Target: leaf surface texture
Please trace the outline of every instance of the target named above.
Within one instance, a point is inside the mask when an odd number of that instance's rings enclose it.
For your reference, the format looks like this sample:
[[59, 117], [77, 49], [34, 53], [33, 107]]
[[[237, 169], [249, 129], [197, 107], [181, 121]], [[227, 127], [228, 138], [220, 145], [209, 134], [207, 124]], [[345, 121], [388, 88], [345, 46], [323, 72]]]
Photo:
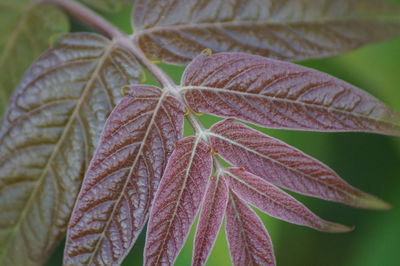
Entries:
[[248, 171], [272, 183], [302, 194], [317, 197], [327, 200], [340, 202], [358, 207], [371, 208], [388, 208], [387, 204], [373, 196], [365, 193], [349, 185], [343, 180], [331, 169], [322, 163], [298, 150], [276, 139], [265, 135], [238, 122], [231, 120], [225, 120], [214, 125], [211, 129], [210, 134], [212, 146], [218, 153], [223, 158], [233, 165], [239, 167], [243, 167]]
[[212, 166], [212, 159], [210, 148], [197, 137], [189, 137], [179, 141], [176, 145], [175, 149], [168, 161], [168, 163], [155, 197], [151, 212], [147, 231], [147, 235], [145, 249], [145, 260], [144, 265], [173, 265], [174, 262], [186, 239], [198, 209], [203, 198], [208, 180], [211, 174]]
[[249, 265], [263, 265], [272, 266], [276, 265], [272, 243], [270, 238], [262, 222], [252, 209], [249, 206], [233, 193], [231, 191], [226, 212], [226, 234], [232, 261], [234, 266]]
[[70, 34], [62, 38], [58, 45], [41, 56], [33, 65], [22, 80], [17, 89], [0, 129], [0, 265], [38, 265], [42, 264], [59, 240], [64, 236], [71, 211], [87, 166], [98, 140], [106, 118], [120, 97], [120, 89], [123, 85], [138, 82], [142, 72], [134, 57], [126, 50], [98, 35], [92, 34]]
[[351, 230], [351, 228], [338, 224], [325, 221], [314, 214], [301, 203], [286, 193], [267, 182], [259, 177], [252, 174], [240, 168], [231, 168], [226, 171], [226, 175], [230, 178], [228, 179], [229, 186], [240, 198], [253, 205], [261, 210], [271, 216], [292, 223], [310, 227], [317, 230], [327, 232], [347, 232]]
[[202, 205], [202, 209], [200, 213], [194, 243], [193, 258], [192, 265], [196, 266], [205, 265], [208, 257], [211, 251], [218, 234], [225, 212], [228, 200], [228, 189], [223, 174], [218, 174], [210, 180], [208, 186]]
[[345, 82], [324, 73], [290, 63], [242, 53], [221, 53], [212, 55], [199, 55], [187, 68], [182, 79], [182, 90], [186, 91], [184, 96], [188, 104], [194, 111], [208, 113], [228, 118], [236, 118], [266, 127], [286, 129], [321, 131], [357, 131], [400, 136], [400, 114], [367, 93]]
[[64, 265], [119, 265], [130, 249], [141, 231], [147, 219], [149, 208], [162, 175], [168, 158], [172, 151], [174, 142], [181, 138], [183, 127], [183, 107], [180, 102], [160, 89], [152, 86], [142, 85], [137, 85], [131, 87], [113, 111], [107, 121], [103, 130], [101, 140], [86, 174], [69, 224], [64, 259]]
[[215, 52], [246, 52], [283, 60], [298, 60], [336, 55], [369, 43], [400, 35], [400, 5], [380, 0], [230, 0], [201, 0], [197, 1], [177, 0], [161, 0], [157, 1], [139, 0], [135, 3], [133, 22], [139, 44], [148, 56], [168, 63], [181, 64], [186, 64], [204, 49], [209, 48]]
[[24, 73], [30, 65], [44, 50], [50, 46], [50, 40], [54, 35], [64, 33], [68, 31], [68, 21], [64, 13], [53, 6], [45, 4], [31, 4], [30, 1], [12, 0], [1, 0], [0, 3], [0, 95], [0, 119], [8, 104], [11, 95]]

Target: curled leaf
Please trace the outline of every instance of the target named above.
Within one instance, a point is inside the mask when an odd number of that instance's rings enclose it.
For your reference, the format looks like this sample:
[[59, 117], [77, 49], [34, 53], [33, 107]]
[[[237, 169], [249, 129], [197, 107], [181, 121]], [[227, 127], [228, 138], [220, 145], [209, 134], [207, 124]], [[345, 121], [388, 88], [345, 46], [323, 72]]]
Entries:
[[71, 34], [62, 38], [56, 47], [42, 55], [33, 65], [24, 77], [17, 89], [0, 129], [0, 265], [41, 265], [65, 233], [68, 221], [87, 166], [99, 138], [101, 130], [109, 113], [119, 99], [120, 87], [128, 83], [135, 83], [140, 79], [141, 70], [133, 55], [129, 52], [99, 35], [91, 34]]
[[84, 179], [68, 228], [67, 240], [64, 255], [64, 265], [119, 265], [130, 249], [141, 231], [147, 219], [149, 209], [164, 170], [167, 160], [173, 149], [173, 143], [181, 137], [183, 128], [183, 105], [172, 96], [168, 96], [168, 92], [152, 86], [137, 85], [131, 87], [110, 115], [104, 127], [99, 145], [94, 155]]
[[225, 181], [225, 177], [220, 173], [210, 179], [204, 199], [202, 209], [200, 214], [195, 237], [192, 265], [205, 265], [220, 229], [228, 200], [228, 189]]
[[237, 196], [233, 193], [231, 191], [226, 212], [226, 234], [229, 245], [229, 249], [234, 266], [249, 265], [260, 265], [272, 266], [276, 265], [272, 242], [262, 222], [253, 210], [252, 210]]
[[173, 265], [174, 262], [186, 239], [205, 192], [208, 179], [210, 177], [212, 168], [212, 157], [210, 152], [210, 148], [197, 137], [188, 137], [178, 142], [174, 151], [170, 157], [155, 197], [149, 220], [145, 249], [145, 265]]
[[318, 217], [309, 210], [302, 204], [292, 197], [259, 177], [245, 171], [240, 168], [231, 168], [226, 171], [226, 174], [229, 178], [229, 187], [242, 199], [253, 205], [269, 215], [276, 218], [292, 223], [300, 225], [307, 226], [320, 231], [335, 233], [338, 232], [347, 232], [353, 229], [342, 225], [328, 222]]
[[182, 84], [185, 98], [188, 104], [194, 111], [212, 114], [228, 118], [236, 118], [270, 128], [322, 131], [351, 131], [366, 132], [400, 136], [400, 114], [365, 92], [345, 82], [326, 74], [307, 68], [289, 63], [241, 53], [221, 53], [207, 56], [199, 55], [187, 68], [182, 79]]
[[330, 56], [339, 54], [363, 45], [400, 35], [400, 5], [380, 0], [227, 0], [192, 1], [182, 0], [160, 0], [156, 1], [138, 0], [135, 4], [133, 22], [138, 43], [148, 56], [168, 63], [181, 64], [189, 63], [195, 56], [208, 47], [215, 52], [246, 52], [283, 60], [297, 60]]
[[366, 208], [387, 209], [389, 205], [373, 196], [365, 193], [349, 185], [343, 180], [331, 169], [322, 163], [298, 150], [276, 139], [265, 135], [238, 122], [231, 120], [225, 120], [214, 125], [209, 132], [212, 146], [218, 153], [222, 157], [234, 166], [243, 167], [248, 171], [272, 183], [302, 194], [317, 197], [328, 200], [340, 202], [358, 207]]

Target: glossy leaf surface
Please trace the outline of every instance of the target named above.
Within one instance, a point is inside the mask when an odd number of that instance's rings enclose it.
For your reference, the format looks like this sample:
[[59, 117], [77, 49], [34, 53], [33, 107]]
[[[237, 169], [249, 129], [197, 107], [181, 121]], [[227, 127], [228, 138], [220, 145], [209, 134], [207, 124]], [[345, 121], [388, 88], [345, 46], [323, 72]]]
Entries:
[[223, 175], [219, 174], [210, 179], [199, 217], [194, 244], [193, 257], [192, 265], [205, 265], [218, 234], [225, 212], [228, 200], [228, 189]]
[[149, 57], [169, 63], [184, 64], [189, 62], [204, 49], [209, 48], [215, 52], [247, 52], [277, 59], [292, 60], [297, 60], [335, 55], [360, 46], [369, 43], [400, 35], [400, 5], [380, 0], [246, 0], [222, 0], [200, 1], [174, 0], [160, 0], [156, 1], [138, 0], [135, 5], [133, 20], [135, 31], [139, 34], [138, 39], [139, 44]]
[[347, 232], [353, 229], [341, 225], [325, 221], [315, 215], [302, 204], [292, 197], [259, 177], [247, 172], [240, 168], [231, 168], [227, 170], [226, 174], [229, 178], [229, 187], [242, 199], [253, 205], [269, 215], [276, 218], [300, 225], [307, 226], [320, 231], [336, 233], [334, 232]]
[[0, 0], [0, 98], [0, 120], [7, 105], [11, 95], [24, 73], [30, 65], [46, 48], [50, 46], [50, 40], [54, 35], [66, 32], [68, 29], [68, 21], [65, 15], [59, 10], [52, 5], [38, 4], [31, 4], [30, 1], [12, 0]]
[[213, 148], [218, 152], [218, 154], [230, 163], [238, 167], [243, 167], [248, 171], [272, 183], [302, 194], [313, 196], [328, 200], [340, 202], [358, 207], [369, 208], [384, 209], [390, 207], [386, 203], [351, 186], [344, 181], [331, 169], [322, 163], [298, 150], [276, 139], [265, 135], [238, 122], [231, 120], [225, 120], [214, 125], [211, 129], [211, 140]]
[[203, 198], [208, 180], [211, 174], [212, 166], [212, 158], [210, 148], [196, 137], [188, 137], [178, 142], [174, 151], [169, 159], [158, 190], [157, 191], [151, 211], [147, 232], [145, 251], [145, 265], [173, 265], [174, 262], [186, 239], [198, 209]]
[[231, 191], [226, 212], [226, 233], [233, 265], [237, 266], [248, 265], [264, 265], [271, 266], [276, 265], [272, 244], [269, 236], [262, 222], [252, 209], [232, 192]]
[[141, 231], [147, 219], [149, 209], [174, 143], [181, 137], [183, 128], [183, 106], [175, 98], [168, 96], [167, 92], [155, 87], [142, 85], [131, 87], [123, 98], [110, 115], [103, 130], [101, 140], [88, 169], [69, 224], [64, 260], [64, 265], [118, 265], [126, 255]]
[[300, 130], [327, 131], [359, 131], [400, 136], [400, 114], [365, 92], [347, 83], [326, 74], [307, 68], [289, 63], [241, 53], [222, 53], [213, 55], [200, 55], [189, 65], [184, 74], [182, 81], [186, 101], [195, 112], [203, 112], [229, 118], [236, 118], [266, 127]]
[[0, 129], [0, 265], [39, 265], [43, 263], [55, 245], [64, 235], [73, 205], [75, 201], [85, 170], [100, 136], [100, 132], [109, 113], [119, 98], [121, 86], [139, 81], [141, 70], [133, 56], [126, 50], [98, 35], [90, 34], [71, 34], [63, 37], [57, 46], [40, 57], [29, 70], [18, 87]]

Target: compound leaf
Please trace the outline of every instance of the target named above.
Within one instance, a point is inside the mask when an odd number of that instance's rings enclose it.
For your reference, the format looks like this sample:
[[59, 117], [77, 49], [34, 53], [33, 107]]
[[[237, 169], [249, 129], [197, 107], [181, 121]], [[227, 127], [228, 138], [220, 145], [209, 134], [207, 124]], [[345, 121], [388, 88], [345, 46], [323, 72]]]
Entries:
[[184, 95], [188, 104], [194, 111], [208, 113], [228, 118], [236, 118], [266, 127], [299, 130], [328, 131], [357, 131], [400, 136], [400, 114], [365, 92], [345, 82], [324, 73], [289, 63], [241, 53], [221, 53], [212, 55], [200, 55], [186, 68], [182, 81]]
[[50, 45], [50, 38], [57, 34], [63, 33], [68, 31], [68, 20], [64, 14], [54, 6], [45, 4], [32, 4], [28, 1], [12, 0], [0, 0], [0, 96], [0, 119], [8, 103], [10, 96], [30, 64]]
[[253, 205], [269, 215], [276, 218], [296, 224], [310, 227], [320, 231], [329, 232], [347, 232], [353, 229], [341, 225], [325, 221], [315, 215], [302, 204], [286, 193], [259, 177], [247, 172], [240, 168], [231, 168], [226, 171], [228, 178], [229, 187], [242, 199]]
[[145, 249], [145, 265], [173, 265], [174, 262], [185, 241], [198, 209], [205, 192], [208, 179], [210, 177], [212, 168], [212, 158], [210, 148], [197, 137], [188, 137], [178, 142], [174, 151], [168, 161], [167, 166], [154, 200], [149, 220]]
[[225, 177], [219, 173], [217, 175], [211, 178], [205, 196], [197, 227], [194, 243], [193, 258], [192, 265], [200, 266], [205, 265], [219, 231], [227, 205], [229, 195], [227, 186], [224, 179]]
[[272, 183], [302, 194], [313, 196], [328, 200], [340, 202], [358, 207], [381, 209], [388, 209], [388, 204], [351, 186], [344, 181], [331, 169], [322, 163], [298, 150], [276, 139], [265, 135], [238, 122], [231, 120], [226, 120], [216, 124], [211, 128], [210, 133], [212, 146], [218, 153], [223, 158], [233, 165], [239, 167], [243, 167], [248, 171]]
[[400, 35], [400, 5], [380, 0], [230, 0], [193, 1], [181, 0], [161, 0], [157, 1], [137, 0], [135, 6], [133, 17], [133, 23], [136, 31], [138, 43], [149, 57], [169, 63], [182, 64], [190, 62], [198, 53], [207, 48], [217, 52], [246, 52], [283, 60], [297, 60], [335, 55], [369, 43]]
[[234, 266], [249, 265], [263, 265], [272, 266], [276, 265], [272, 242], [262, 222], [253, 210], [252, 210], [238, 197], [234, 193], [230, 192], [229, 200], [227, 205], [226, 216], [226, 234], [232, 261]]
[[58, 45], [41, 56], [33, 65], [22, 80], [15, 93], [0, 129], [0, 265], [41, 265], [64, 234], [87, 165], [97, 143], [106, 118], [119, 98], [121, 86], [139, 81], [142, 71], [132, 54], [99, 35], [91, 34], [71, 34], [62, 38]]
[[149, 209], [174, 143], [181, 137], [183, 129], [183, 105], [172, 96], [168, 96], [168, 92], [152, 86], [137, 85], [131, 87], [121, 101], [112, 112], [104, 127], [99, 145], [94, 155], [84, 179], [68, 228], [67, 241], [64, 256], [64, 265], [119, 265], [130, 249], [141, 231], [147, 219]]

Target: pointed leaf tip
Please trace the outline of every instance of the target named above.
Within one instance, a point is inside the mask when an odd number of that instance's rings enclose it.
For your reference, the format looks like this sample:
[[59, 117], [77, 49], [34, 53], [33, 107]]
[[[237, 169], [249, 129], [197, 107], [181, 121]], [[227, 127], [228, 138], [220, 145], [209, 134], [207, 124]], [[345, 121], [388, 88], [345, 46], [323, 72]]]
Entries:
[[353, 231], [355, 228], [355, 226], [348, 226], [340, 224], [334, 223], [329, 223], [327, 227], [322, 230], [321, 231], [329, 233], [347, 233]]
[[392, 207], [392, 205], [386, 202], [385, 201], [374, 196], [369, 194], [363, 193], [363, 195], [359, 196], [356, 200], [356, 201], [358, 204], [358, 206], [357, 207], [374, 210], [390, 210]]

